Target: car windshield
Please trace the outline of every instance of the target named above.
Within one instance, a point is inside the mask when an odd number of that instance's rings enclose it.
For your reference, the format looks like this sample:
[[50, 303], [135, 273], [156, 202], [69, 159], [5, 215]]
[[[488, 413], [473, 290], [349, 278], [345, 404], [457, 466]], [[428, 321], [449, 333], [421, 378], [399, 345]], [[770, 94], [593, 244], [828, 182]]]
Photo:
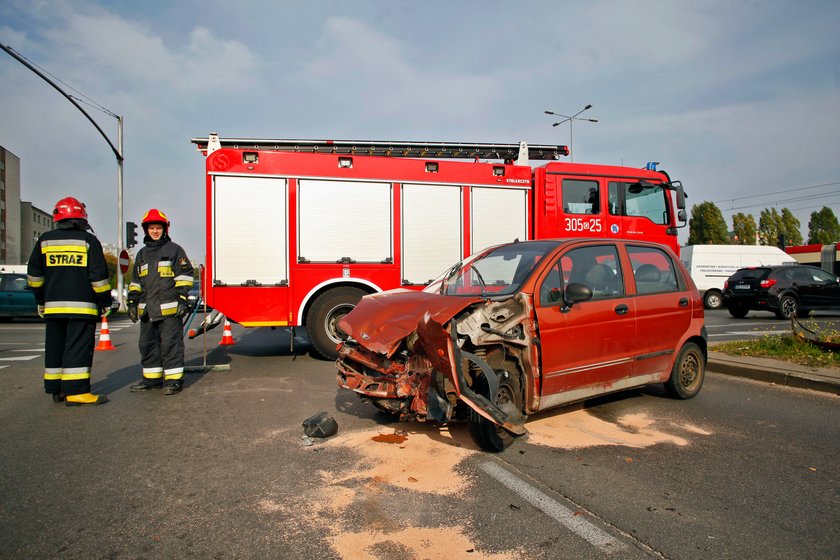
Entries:
[[770, 269], [766, 268], [749, 268], [745, 269], [741, 269], [735, 272], [730, 279], [731, 281], [757, 279], [763, 279], [770, 273]]
[[507, 244], [491, 248], [485, 251], [475, 254], [451, 267], [424, 289], [425, 292], [461, 296], [478, 296], [485, 297], [508, 296], [517, 292], [521, 285], [541, 259], [557, 246], [557, 242], [544, 241]]

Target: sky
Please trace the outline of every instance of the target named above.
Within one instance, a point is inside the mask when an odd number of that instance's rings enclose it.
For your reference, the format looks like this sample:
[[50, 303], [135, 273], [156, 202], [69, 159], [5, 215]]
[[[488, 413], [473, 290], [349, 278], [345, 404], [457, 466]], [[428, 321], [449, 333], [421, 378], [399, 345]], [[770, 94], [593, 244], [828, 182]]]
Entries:
[[[3, 0], [0, 4], [0, 40], [46, 72], [77, 98], [116, 146], [118, 120], [87, 102], [124, 117], [124, 220], [138, 222], [150, 207], [162, 209], [172, 221], [171, 235], [195, 261], [204, 262], [204, 160], [189, 140], [213, 132], [229, 137], [569, 144], [572, 131], [574, 161], [640, 167], [653, 160], [684, 184], [690, 205], [715, 201], [730, 226], [733, 212], [752, 213], [757, 222], [762, 208], [791, 209], [807, 238], [809, 214], [828, 205], [840, 218], [840, 3], [835, 0], [757, 1], [706, 0], [461, 2], [226, 0], [67, 1], [55, 0]], [[91, 224], [103, 243], [117, 243], [117, 162], [111, 148], [81, 112], [40, 78], [5, 52], [0, 51], [0, 144], [21, 159], [21, 198], [47, 211], [63, 196], [75, 196], [87, 204]], [[554, 127], [546, 109], [570, 116], [590, 103], [593, 107], [580, 116], [598, 120]], [[687, 226], [680, 231], [681, 243], [687, 241]]]

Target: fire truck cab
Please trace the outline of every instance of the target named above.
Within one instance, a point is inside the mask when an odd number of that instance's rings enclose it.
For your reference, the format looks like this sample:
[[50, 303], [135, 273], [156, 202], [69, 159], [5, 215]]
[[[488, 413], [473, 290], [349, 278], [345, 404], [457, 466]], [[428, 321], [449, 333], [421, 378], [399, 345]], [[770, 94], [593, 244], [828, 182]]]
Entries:
[[[420, 289], [453, 264], [484, 247], [516, 240], [567, 237], [614, 237], [657, 241], [678, 251], [676, 228], [685, 225], [685, 197], [679, 182], [672, 182], [663, 171], [555, 162], [569, 151], [565, 146], [529, 146], [525, 144], [463, 144], [459, 143], [225, 139], [213, 134], [191, 140], [206, 157], [206, 276], [204, 294], [208, 304], [244, 326], [305, 326], [315, 353], [333, 360], [344, 336], [337, 324], [364, 295], [396, 288]], [[550, 162], [533, 170], [531, 159]]]

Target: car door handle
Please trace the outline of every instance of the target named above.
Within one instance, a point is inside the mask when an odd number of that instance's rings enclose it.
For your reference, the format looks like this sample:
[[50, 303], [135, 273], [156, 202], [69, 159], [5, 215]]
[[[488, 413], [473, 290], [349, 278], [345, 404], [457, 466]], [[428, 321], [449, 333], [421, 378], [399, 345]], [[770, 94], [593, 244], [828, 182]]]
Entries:
[[629, 309], [628, 305], [624, 304], [620, 304], [615, 307], [614, 311], [619, 315], [623, 315], [628, 313]]
[[685, 307], [688, 306], [689, 301], [688, 298], [683, 297], [683, 298], [680, 299], [678, 303], [681, 307]]

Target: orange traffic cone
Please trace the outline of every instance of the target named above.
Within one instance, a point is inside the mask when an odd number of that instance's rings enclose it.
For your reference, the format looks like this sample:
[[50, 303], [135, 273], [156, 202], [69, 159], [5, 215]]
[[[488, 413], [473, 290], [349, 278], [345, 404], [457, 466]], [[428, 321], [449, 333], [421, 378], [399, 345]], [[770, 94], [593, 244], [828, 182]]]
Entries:
[[106, 317], [102, 317], [100, 332], [100, 337], [99, 342], [95, 349], [96, 350], [114, 350], [116, 349], [111, 342], [109, 329], [107, 319]]
[[219, 344], [220, 345], [234, 345], [235, 343], [234, 338], [233, 340], [231, 329], [231, 325], [229, 321], [225, 318], [224, 326], [223, 331], [223, 336]]

